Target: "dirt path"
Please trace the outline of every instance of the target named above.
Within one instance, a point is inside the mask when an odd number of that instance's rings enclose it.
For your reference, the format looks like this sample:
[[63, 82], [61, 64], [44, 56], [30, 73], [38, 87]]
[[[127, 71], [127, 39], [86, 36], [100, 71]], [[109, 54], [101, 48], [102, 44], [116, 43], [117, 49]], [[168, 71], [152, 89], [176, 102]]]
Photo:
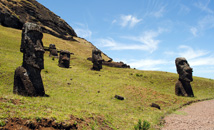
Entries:
[[205, 101], [192, 104], [177, 111], [175, 113], [168, 116], [164, 118], [165, 122], [166, 122], [162, 130], [214, 130], [214, 100], [208, 100], [210, 101]]

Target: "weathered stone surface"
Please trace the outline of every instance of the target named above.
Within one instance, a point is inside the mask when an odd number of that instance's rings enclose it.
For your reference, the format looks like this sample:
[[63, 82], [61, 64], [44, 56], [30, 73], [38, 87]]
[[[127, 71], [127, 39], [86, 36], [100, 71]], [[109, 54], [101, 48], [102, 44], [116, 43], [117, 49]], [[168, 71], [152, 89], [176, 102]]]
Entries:
[[152, 107], [156, 108], [160, 110], [161, 109], [159, 105], [155, 103], [152, 103], [151, 106]]
[[41, 26], [42, 30], [42, 32], [51, 34], [53, 35], [64, 39], [73, 40], [73, 36], [77, 36], [74, 30], [63, 20], [58, 16], [42, 5], [35, 0], [1, 0], [0, 3], [0, 23], [4, 26], [11, 27], [19, 29], [21, 29], [24, 23], [27, 22], [31, 22], [36, 23]]
[[178, 57], [180, 58], [176, 58], [175, 62], [177, 71], [178, 75], [179, 73], [179, 78], [175, 86], [175, 94], [179, 96], [183, 96], [194, 97], [193, 91], [190, 83], [191, 82], [193, 81], [192, 74], [193, 70], [189, 65], [186, 59], [182, 57]]
[[121, 68], [130, 68], [130, 66], [122, 62], [114, 62], [110, 61], [112, 62], [104, 61], [103, 64], [104, 65], [112, 67]]
[[[130, 66], [122, 62], [115, 62], [111, 60], [107, 61], [104, 61], [103, 59], [102, 65], [105, 65], [110, 67], [123, 68], [130, 68]], [[92, 57], [88, 57], [90, 58], [87, 58], [87, 60], [92, 61]]]
[[96, 48], [92, 50], [92, 61], [93, 65], [92, 70], [100, 71], [102, 68], [102, 64], [103, 60], [101, 55], [101, 51], [98, 49]]
[[58, 65], [59, 67], [68, 68], [69, 68], [70, 64], [70, 55], [71, 53], [69, 51], [63, 50], [61, 51], [60, 52], [60, 53]]
[[25, 23], [22, 30], [22, 38], [20, 51], [23, 53], [23, 64], [15, 70], [14, 80], [14, 84], [13, 93], [18, 94], [26, 96], [45, 96], [45, 92], [40, 72], [43, 68], [44, 70], [44, 50], [42, 41], [43, 35], [41, 29], [37, 24], [31, 23]]
[[120, 100], [124, 100], [125, 98], [124, 97], [119, 95], [115, 95], [115, 98]]
[[49, 56], [52, 57], [50, 56], [58, 57], [58, 52], [57, 52], [55, 44], [50, 44], [49, 47], [49, 53], [50, 51]]

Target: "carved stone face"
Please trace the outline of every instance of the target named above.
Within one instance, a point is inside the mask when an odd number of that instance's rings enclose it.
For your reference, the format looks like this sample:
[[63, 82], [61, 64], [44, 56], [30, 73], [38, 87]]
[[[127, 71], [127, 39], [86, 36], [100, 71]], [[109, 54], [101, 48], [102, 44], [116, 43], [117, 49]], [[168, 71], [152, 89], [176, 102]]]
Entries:
[[29, 65], [33, 67], [42, 70], [40, 69], [44, 69], [44, 52], [43, 44], [42, 40], [43, 36], [41, 29], [41, 27], [36, 24], [32, 23], [25, 23], [22, 30], [22, 39], [20, 51], [23, 52], [23, 65]]
[[50, 44], [49, 47], [50, 55], [48, 56], [58, 56], [58, 55], [55, 44]]
[[103, 60], [101, 55], [101, 51], [97, 49], [94, 49], [92, 52], [92, 61], [97, 62], [99, 62]]
[[178, 57], [180, 58], [176, 58], [175, 62], [177, 70], [177, 72], [179, 75], [179, 79], [184, 80], [188, 82], [189, 82], [193, 81], [192, 74], [193, 70], [189, 65], [186, 59], [182, 57]]
[[97, 49], [94, 49], [92, 52], [92, 56], [93, 68], [91, 69], [98, 70], [102, 69], [102, 62], [103, 60], [101, 55], [101, 51]]
[[68, 51], [64, 50], [60, 52], [59, 65], [60, 67], [69, 68], [70, 64], [70, 52]]

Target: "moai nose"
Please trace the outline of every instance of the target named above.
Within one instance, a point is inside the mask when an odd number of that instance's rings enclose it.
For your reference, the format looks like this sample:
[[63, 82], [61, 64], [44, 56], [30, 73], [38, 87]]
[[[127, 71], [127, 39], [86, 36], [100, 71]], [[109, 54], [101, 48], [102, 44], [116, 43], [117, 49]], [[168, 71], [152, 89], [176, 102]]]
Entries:
[[185, 66], [185, 71], [189, 73], [192, 73], [193, 71], [193, 69], [191, 67], [187, 66], [186, 68]]
[[35, 50], [41, 52], [43, 52], [44, 54], [45, 51], [42, 45], [42, 44], [41, 40], [37, 40], [36, 43]]

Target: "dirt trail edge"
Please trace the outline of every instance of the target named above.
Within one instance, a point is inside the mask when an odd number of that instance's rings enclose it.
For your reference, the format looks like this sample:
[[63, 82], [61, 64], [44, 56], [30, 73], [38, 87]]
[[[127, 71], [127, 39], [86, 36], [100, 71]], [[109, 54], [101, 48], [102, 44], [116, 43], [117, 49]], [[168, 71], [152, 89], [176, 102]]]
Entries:
[[196, 130], [194, 129], [201, 130], [213, 130], [214, 128], [214, 100], [207, 100], [209, 101], [204, 101], [196, 103], [194, 103], [188, 106], [182, 108], [178, 110], [172, 114], [164, 118], [165, 123], [163, 128], [160, 129], [163, 130]]

